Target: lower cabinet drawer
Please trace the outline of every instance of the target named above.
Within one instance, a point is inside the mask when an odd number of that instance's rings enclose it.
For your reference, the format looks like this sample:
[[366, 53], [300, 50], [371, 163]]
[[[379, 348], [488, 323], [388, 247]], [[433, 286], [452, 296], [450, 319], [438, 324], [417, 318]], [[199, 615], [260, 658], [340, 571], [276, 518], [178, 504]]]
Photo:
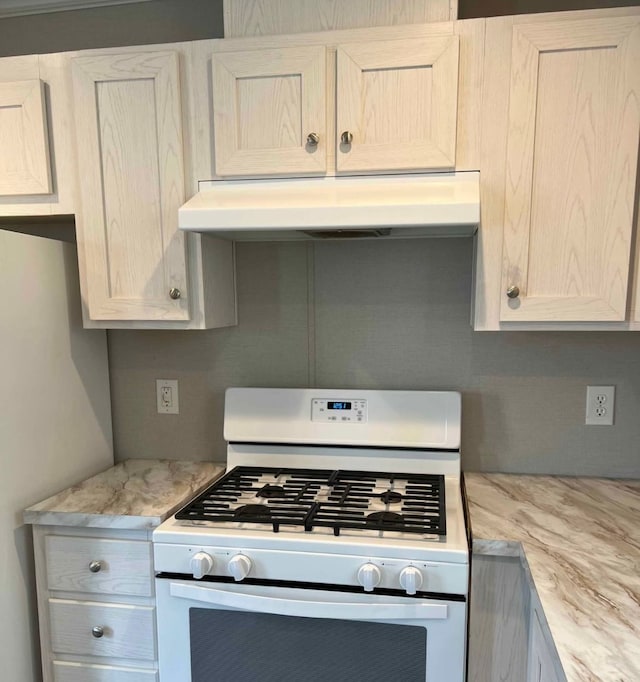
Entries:
[[144, 541], [118, 540], [50, 535], [45, 538], [47, 574], [47, 583], [50, 590], [60, 590], [120, 595], [153, 596], [153, 576], [151, 552], [151, 543]]
[[54, 661], [53, 665], [54, 673], [54, 682], [157, 682], [158, 678], [156, 671], [146, 670], [136, 670], [118, 667], [93, 665]]
[[51, 634], [51, 645], [54, 653], [101, 656], [154, 661], [156, 658], [154, 607], [92, 602], [82, 602], [58, 599], [49, 599]]

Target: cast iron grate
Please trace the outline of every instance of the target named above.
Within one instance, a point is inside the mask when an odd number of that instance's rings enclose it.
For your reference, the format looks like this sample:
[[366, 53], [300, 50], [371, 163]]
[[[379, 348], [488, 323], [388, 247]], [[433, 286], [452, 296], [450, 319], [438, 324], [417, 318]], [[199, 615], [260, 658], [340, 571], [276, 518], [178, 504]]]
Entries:
[[274, 532], [278, 532], [283, 525], [303, 527], [309, 533], [316, 527], [330, 527], [337, 537], [342, 529], [355, 529], [446, 536], [446, 528], [444, 477], [440, 475], [305, 469], [248, 467], [242, 466], [231, 470], [176, 514], [176, 519], [217, 523], [246, 523], [271, 525]]

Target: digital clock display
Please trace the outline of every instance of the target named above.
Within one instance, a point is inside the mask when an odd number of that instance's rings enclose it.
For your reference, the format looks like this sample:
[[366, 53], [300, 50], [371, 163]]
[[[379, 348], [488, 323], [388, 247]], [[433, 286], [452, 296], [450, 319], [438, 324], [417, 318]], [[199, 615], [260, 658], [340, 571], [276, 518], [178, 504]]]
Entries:
[[352, 406], [352, 402], [334, 401], [327, 401], [327, 409], [332, 410], [351, 410]]

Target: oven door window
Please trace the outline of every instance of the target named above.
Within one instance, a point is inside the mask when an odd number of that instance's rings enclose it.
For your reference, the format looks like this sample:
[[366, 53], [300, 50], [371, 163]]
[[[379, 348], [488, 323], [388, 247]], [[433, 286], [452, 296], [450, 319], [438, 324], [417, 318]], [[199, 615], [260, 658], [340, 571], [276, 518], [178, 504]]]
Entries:
[[427, 630], [423, 626], [276, 615], [261, 613], [200, 608], [189, 608], [192, 682], [210, 682], [215, 679], [227, 682], [354, 682], [361, 679], [370, 682], [387, 682], [392, 679], [407, 682], [424, 682], [426, 678]]

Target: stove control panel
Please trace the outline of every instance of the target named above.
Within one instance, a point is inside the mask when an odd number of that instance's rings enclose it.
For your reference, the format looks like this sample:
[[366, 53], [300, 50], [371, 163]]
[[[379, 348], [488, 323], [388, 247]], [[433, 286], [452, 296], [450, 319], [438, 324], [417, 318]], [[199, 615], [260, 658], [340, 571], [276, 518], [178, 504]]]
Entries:
[[466, 595], [468, 590], [469, 564], [465, 562], [448, 562], [437, 559], [416, 560], [415, 556], [389, 557], [326, 553], [280, 549], [242, 548], [229, 545], [199, 545], [159, 543], [154, 543], [154, 566], [157, 573], [167, 573], [201, 577], [208, 576], [232, 578], [239, 582], [247, 578], [266, 580], [315, 583], [325, 585], [343, 585], [360, 586], [364, 593], [374, 591], [378, 588], [403, 591], [410, 594], [427, 590], [433, 593], [457, 594]]
[[353, 399], [345, 400], [337, 398], [335, 399], [319, 399], [313, 398], [311, 406], [311, 417], [313, 422], [340, 423], [367, 423], [367, 400], [361, 399]]

